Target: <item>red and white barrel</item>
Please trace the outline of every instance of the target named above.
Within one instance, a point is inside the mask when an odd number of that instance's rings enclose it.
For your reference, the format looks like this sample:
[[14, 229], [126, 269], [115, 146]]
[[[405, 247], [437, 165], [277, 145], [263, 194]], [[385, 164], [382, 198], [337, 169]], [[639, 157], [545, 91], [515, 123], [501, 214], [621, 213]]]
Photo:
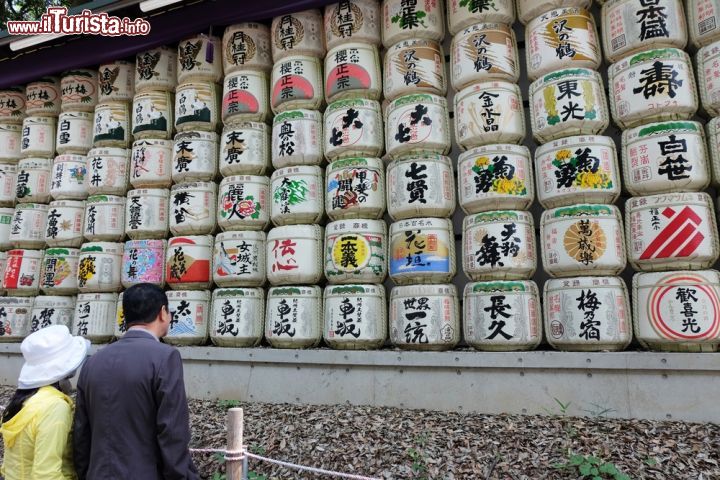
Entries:
[[40, 278], [42, 259], [44, 254], [44, 250], [17, 249], [7, 251], [7, 262], [4, 273], [2, 288], [11, 296], [37, 296], [40, 289]]
[[273, 228], [269, 232], [267, 236], [266, 253], [266, 262], [267, 278], [271, 285], [299, 285], [318, 284], [323, 278], [323, 227], [313, 223], [313, 225], [291, 225]]
[[225, 177], [220, 184], [218, 195], [217, 224], [223, 231], [232, 230], [264, 230], [270, 222], [270, 180], [267, 176], [244, 175]]
[[376, 46], [362, 43], [346, 43], [329, 50], [325, 58], [324, 81], [325, 98], [328, 103], [339, 100], [354, 98], [361, 98], [373, 100], [378, 100], [382, 97], [383, 84], [379, 53]]
[[221, 118], [226, 125], [231, 122], [246, 121], [267, 122], [271, 115], [269, 103], [269, 82], [268, 73], [262, 70], [241, 70], [229, 74], [224, 78], [221, 105]]
[[213, 237], [209, 235], [191, 236], [173, 237], [168, 240], [165, 261], [165, 278], [169, 288], [175, 290], [202, 290], [210, 288], [212, 282], [211, 267], [213, 252]]
[[272, 70], [270, 88], [270, 104], [272, 111], [276, 114], [292, 109], [319, 109], [324, 102], [322, 62], [319, 58], [299, 55], [285, 57], [280, 61], [276, 61]]

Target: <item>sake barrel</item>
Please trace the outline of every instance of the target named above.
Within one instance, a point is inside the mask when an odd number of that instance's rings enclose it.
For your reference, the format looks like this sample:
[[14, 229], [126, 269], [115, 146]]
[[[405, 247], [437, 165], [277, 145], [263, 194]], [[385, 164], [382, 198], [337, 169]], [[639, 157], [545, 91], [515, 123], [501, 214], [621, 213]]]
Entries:
[[117, 292], [122, 289], [121, 278], [123, 247], [123, 243], [99, 242], [84, 243], [80, 250], [77, 278], [79, 293], [104, 293]]
[[324, 182], [322, 169], [317, 166], [298, 166], [279, 169], [274, 172], [271, 178], [270, 190], [272, 197], [270, 208], [270, 217], [275, 226], [295, 224], [311, 224], [318, 223], [324, 215], [323, 188]]
[[34, 202], [45, 203], [51, 200], [50, 190], [53, 165], [53, 160], [48, 158], [26, 158], [18, 161], [16, 181], [16, 202]]
[[55, 157], [52, 164], [52, 168], [50, 188], [50, 193], [53, 199], [58, 200], [84, 200], [88, 195], [86, 186], [87, 166], [87, 159], [84, 155], [62, 154]]
[[463, 297], [463, 321], [464, 339], [472, 347], [481, 351], [510, 351], [533, 350], [539, 345], [542, 339], [542, 314], [540, 308], [540, 300], [537, 285], [533, 280], [524, 281], [498, 281], [469, 283], [465, 285]]
[[388, 326], [385, 289], [382, 285], [371, 285], [354, 284], [340, 286], [330, 285], [325, 288], [324, 295], [324, 325], [323, 338], [326, 344], [335, 349], [364, 350], [381, 348], [384, 344], [387, 337]]
[[720, 39], [720, 19], [718, 16], [720, 12], [720, 2], [717, 0], [710, 0], [702, 2], [703, 9], [696, 8], [701, 4], [696, 1], [686, 2], [687, 10], [687, 20], [690, 42], [694, 47], [699, 48]]
[[77, 69], [64, 72], [61, 78], [61, 107], [62, 111], [80, 111], [92, 113], [98, 101], [99, 83], [99, 76], [97, 70], [87, 69]]
[[329, 162], [337, 159], [353, 157], [378, 157], [383, 153], [384, 145], [384, 133], [380, 103], [374, 100], [358, 99], [336, 101], [329, 104], [324, 113], [324, 153]]
[[402, 156], [421, 152], [428, 153], [446, 154], [451, 150], [448, 110], [446, 99], [440, 96], [428, 94], [418, 94], [399, 97], [390, 103], [385, 113], [385, 138], [387, 155], [392, 159], [396, 159]]
[[173, 91], [177, 84], [177, 54], [175, 49], [165, 46], [160, 46], [137, 54], [134, 79], [134, 85], [135, 93], [152, 90], [165, 91]]
[[4, 251], [13, 247], [10, 241], [10, 237], [12, 220], [14, 216], [14, 208], [0, 208], [0, 250]]
[[79, 335], [85, 337], [93, 343], [104, 343], [108, 342], [112, 339], [115, 320], [116, 308], [118, 293], [86, 293], [77, 295], [76, 307], [72, 324], [73, 326], [72, 331], [73, 335]]
[[560, 7], [577, 7], [589, 9], [592, 4], [592, 0], [516, 0], [518, 19], [524, 24], [528, 24], [530, 21], [544, 13]]
[[80, 250], [77, 248], [70, 248], [58, 247], [45, 250], [40, 269], [40, 288], [45, 295], [73, 295], [77, 293], [78, 289], [78, 281], [77, 277], [79, 265], [79, 258]]
[[34, 299], [27, 297], [2, 297], [0, 300], [0, 342], [20, 342], [23, 338], [29, 334], [30, 326], [30, 315]]
[[534, 200], [534, 183], [529, 150], [524, 146], [509, 144], [493, 144], [472, 149], [460, 154], [458, 158], [458, 201], [461, 208], [467, 215], [485, 211], [506, 209], [527, 210]]
[[134, 73], [135, 65], [127, 61], [120, 60], [99, 66], [99, 84], [98, 103], [111, 102], [125, 102], [132, 101], [134, 93]]
[[265, 174], [270, 165], [270, 127], [264, 123], [256, 122], [238, 122], [225, 125], [220, 139], [219, 168], [220, 173], [223, 177], [246, 174], [253, 175], [261, 175]]
[[515, 9], [512, 0], [499, 0], [468, 2], [461, 0], [447, 0], [447, 10], [449, 31], [451, 35], [455, 35], [463, 29], [470, 27], [471, 25], [483, 22], [494, 22], [512, 25], [515, 21]]
[[135, 189], [128, 192], [125, 211], [125, 229], [127, 236], [134, 240], [147, 239], [166, 238], [168, 234], [169, 190], [165, 189]]
[[380, 220], [354, 219], [352, 220], [341, 220], [328, 223], [325, 229], [325, 242], [324, 273], [329, 283], [334, 284], [363, 283], [382, 284], [387, 274], [387, 230], [385, 222]]
[[378, 158], [347, 158], [332, 162], [326, 169], [325, 209], [331, 220], [336, 220], [358, 218], [381, 219], [385, 211], [385, 173], [383, 161]]
[[405, 285], [413, 283], [445, 283], [451, 281], [456, 274], [455, 245], [452, 222], [448, 219], [432, 218], [416, 218], [393, 223], [390, 227], [390, 252], [389, 273], [391, 280], [398, 285]]
[[48, 213], [48, 205], [36, 203], [21, 203], [16, 206], [11, 224], [9, 240], [14, 248], [44, 248], [46, 239], [46, 225]]
[[13, 206], [15, 202], [17, 183], [17, 165], [6, 163], [0, 163], [0, 205], [5, 206]]
[[56, 149], [59, 154], [68, 154], [72, 153], [81, 155], [85, 155], [93, 146], [93, 113], [78, 111], [65, 111], [59, 115], [56, 142]]
[[134, 285], [141, 283], [150, 283], [158, 286], [162, 288], [165, 284], [165, 260], [166, 240], [155, 239], [157, 240], [132, 240], [125, 242], [123, 251], [122, 264], [121, 282], [124, 288], [129, 288]]
[[242, 175], [225, 177], [220, 184], [218, 196], [218, 203], [217, 224], [223, 231], [232, 230], [263, 230], [268, 226], [270, 219], [270, 208], [268, 204], [270, 193], [270, 182], [267, 176]]
[[7, 261], [3, 278], [2, 287], [9, 296], [37, 296], [40, 288], [40, 283], [41, 265], [44, 252], [41, 250], [19, 249], [15, 249], [7, 251]]
[[706, 124], [709, 155], [711, 174], [712, 172], [712, 185], [717, 188], [720, 184], [720, 116], [712, 119]]
[[200, 34], [179, 42], [177, 50], [177, 77], [178, 83], [182, 83], [194, 81], [205, 81], [217, 83], [221, 81], [223, 76], [222, 55], [221, 39], [219, 37], [202, 34]]
[[628, 128], [653, 121], [676, 120], [689, 120], [698, 110], [698, 100], [692, 67], [688, 54], [681, 50], [673, 48], [666, 48], [647, 51], [626, 57], [609, 67], [608, 75], [610, 106], [614, 122], [621, 128]]
[[26, 113], [26, 99], [24, 87], [11, 87], [0, 91], [0, 122], [8, 124], [16, 124], [20, 125]]
[[125, 219], [126, 197], [122, 196], [108, 195], [94, 195], [87, 198], [84, 221], [84, 238], [91, 242], [102, 241], [118, 242], [123, 240], [125, 236]]
[[518, 85], [505, 81], [490, 81], [472, 84], [455, 95], [455, 109], [454, 113], [455, 131], [455, 138], [459, 146], [465, 149], [496, 143], [521, 143], [525, 137], [525, 120], [521, 94]]
[[221, 116], [224, 123], [243, 121], [267, 122], [271, 114], [269, 106], [269, 81], [267, 71], [249, 71], [243, 70], [227, 75], [224, 80], [221, 107]]
[[658, 271], [708, 268], [716, 262], [719, 254], [718, 233], [712, 199], [707, 193], [674, 193], [631, 198], [627, 201], [625, 215], [629, 260], [634, 269], [641, 271]]
[[174, 145], [172, 140], [157, 139], [143, 139], [134, 141], [132, 146], [131, 161], [130, 184], [135, 188], [167, 188], [171, 186], [172, 182], [173, 149]]
[[323, 161], [323, 136], [322, 115], [316, 110], [293, 110], [280, 113], [274, 117], [272, 131], [272, 163], [275, 168], [296, 165], [320, 165]]
[[544, 270], [551, 277], [565, 277], [590, 272], [594, 275], [618, 275], [626, 268], [626, 254], [620, 213], [616, 206], [610, 205], [600, 205], [580, 204], [567, 207], [561, 207], [544, 211], [541, 220], [541, 247]]
[[274, 17], [271, 26], [271, 45], [273, 61], [277, 62], [293, 55], [304, 55], [321, 59], [325, 54], [323, 35], [323, 17], [320, 10], [312, 9]]
[[417, 285], [393, 287], [390, 294], [389, 317], [390, 340], [395, 347], [405, 350], [440, 351], [453, 349], [459, 343], [461, 333], [459, 303], [455, 286], [451, 284], [439, 285]]
[[75, 297], [59, 296], [39, 296], [35, 298], [31, 314], [30, 334], [52, 325], [63, 325], [69, 328], [71, 325], [75, 310]]
[[211, 321], [209, 329], [210, 339], [214, 345], [222, 347], [257, 347], [261, 341], [263, 336], [264, 311], [265, 307], [264, 290], [260, 288], [221, 288], [213, 291], [212, 296], [212, 306]]
[[22, 126], [14, 124], [2, 122], [0, 125], [0, 161], [12, 163], [17, 163], [18, 159], [21, 158], [22, 134]]
[[346, 43], [329, 50], [325, 59], [325, 98], [328, 103], [338, 100], [353, 98], [361, 98], [378, 100], [382, 97], [383, 83], [378, 50], [375, 45], [360, 43]]
[[455, 209], [456, 204], [452, 162], [449, 157], [432, 154], [420, 154], [393, 161], [387, 166], [387, 203], [388, 213], [394, 221], [415, 217], [431, 216], [436, 217], [451, 217]]
[[252, 22], [244, 22], [226, 27], [222, 40], [223, 50], [223, 69], [226, 75], [233, 73], [255, 69], [267, 72], [271, 69], [273, 64], [270, 43], [270, 28], [263, 24]]
[[117, 298], [114, 314], [115, 313], [113, 320], [114, 326], [114, 336], [119, 339], [127, 332], [128, 328], [127, 324], [125, 323], [125, 319], [123, 303], [123, 293], [121, 292]]
[[431, 1], [419, 2], [408, 2], [404, 0], [383, 0], [381, 16], [382, 20], [382, 43], [387, 48], [396, 43], [405, 39], [416, 38], [428, 39], [440, 42], [445, 38], [445, 24], [443, 3]]
[[134, 96], [132, 108], [132, 133], [135, 140], [152, 138], [163, 139], [171, 139], [173, 130], [174, 99], [174, 95], [172, 91], [160, 90], [151, 90], [138, 93]]
[[171, 206], [170, 210], [169, 229], [173, 235], [186, 235], [190, 234], [201, 235], [213, 233], [216, 226], [217, 184], [212, 182], [191, 182], [173, 185], [170, 195]]
[[[537, 172], [538, 192], [538, 199], [544, 208], [552, 208], [580, 203], [597, 203], [612, 204], [618, 199], [621, 190], [616, 148], [614, 140], [610, 137], [589, 135], [581, 135], [554, 140], [538, 147], [535, 152], [535, 167]], [[627, 176], [624, 183], [630, 188]]]
[[683, 191], [698, 191], [706, 189], [710, 181], [710, 171], [707, 158], [704, 131], [700, 123], [691, 121], [670, 121], [647, 124], [623, 131], [622, 140], [622, 150], [624, 181], [626, 188], [631, 194], [636, 196]]
[[383, 87], [384, 97], [388, 100], [393, 100], [400, 96], [421, 93], [435, 94], [445, 96], [447, 89], [447, 83], [445, 75], [445, 59], [442, 47], [439, 41], [417, 38], [403, 40], [387, 48], [384, 59], [384, 68]]
[[271, 285], [317, 284], [323, 279], [323, 228], [314, 223], [313, 225], [293, 225], [278, 227], [271, 229], [267, 236], [266, 253], [266, 262], [267, 278]]
[[318, 346], [322, 338], [323, 323], [322, 290], [320, 286], [299, 286], [297, 287], [271, 287], [267, 293], [267, 305], [265, 315], [265, 338], [273, 348], [306, 348]]
[[201, 236], [191, 236], [173, 237], [168, 240], [165, 262], [165, 276], [168, 286], [174, 290], [201, 290], [211, 288], [211, 265], [213, 253], [213, 237], [209, 235]]
[[30, 116], [24, 118], [23, 122], [20, 151], [21, 157], [31, 157], [35, 156], [42, 157], [53, 157], [55, 153], [56, 127], [56, 118], [52, 117], [44, 117]]
[[522, 211], [489, 211], [465, 217], [463, 224], [463, 271], [471, 280], [518, 279], [529, 279], [534, 275], [537, 265], [534, 222], [530, 212]]
[[320, 59], [308, 56], [293, 55], [276, 62], [273, 66], [270, 87], [270, 105], [272, 110], [276, 115], [282, 112], [293, 109], [320, 109], [324, 102], [322, 65]]
[[349, 0], [327, 5], [324, 11], [324, 22], [325, 44], [329, 50], [343, 43], [358, 42], [379, 46], [381, 42], [381, 34], [380, 30], [381, 22], [380, 4], [375, 0]]
[[26, 89], [26, 114], [32, 116], [40, 116], [57, 117], [60, 113], [61, 107], [60, 83], [58, 78], [47, 76], [27, 84]]
[[129, 182], [130, 160], [131, 151], [123, 148], [92, 148], [87, 155], [87, 164], [88, 174], [86, 178], [86, 187], [89, 195], [105, 194], [116, 195], [125, 195], [129, 187]]
[[716, 116], [720, 115], [720, 79], [716, 78], [716, 73], [720, 67], [720, 41], [718, 41], [699, 49], [696, 60], [697, 66], [697, 77], [702, 109], [711, 116]]
[[109, 147], [128, 148], [130, 145], [130, 120], [129, 103], [125, 102], [100, 103], [95, 107], [94, 124], [94, 132], [93, 143], [94, 147]]
[[262, 287], [266, 280], [266, 233], [259, 231], [230, 231], [220, 233], [215, 237], [213, 257], [213, 282], [220, 287]]
[[715, 270], [685, 271], [637, 273], [633, 276], [632, 292], [634, 314], [633, 319], [635, 337], [644, 347], [654, 350], [681, 352], [716, 352], [720, 341], [720, 274]]
[[211, 293], [207, 290], [178, 290], [167, 292], [168, 302], [168, 308], [170, 315], [170, 326], [167, 336], [163, 338], [166, 343], [177, 346], [202, 345], [207, 341], [210, 310]]
[[584, 276], [564, 279], [551, 279], [545, 282], [544, 291], [545, 331], [548, 343], [557, 350], [578, 351], [617, 351], [625, 349], [632, 339], [631, 324], [631, 314], [626, 286], [620, 277], [598, 277]]
[[49, 247], [80, 247], [84, 240], [83, 235], [84, 229], [85, 209], [86, 205], [85, 201], [69, 200], [58, 200], [52, 202], [48, 205], [46, 228], [46, 242]]
[[176, 89], [175, 102], [175, 127], [178, 132], [189, 131], [215, 131], [220, 124], [219, 108], [221, 92], [217, 84], [205, 82], [203, 83], [195, 82], [179, 84]]

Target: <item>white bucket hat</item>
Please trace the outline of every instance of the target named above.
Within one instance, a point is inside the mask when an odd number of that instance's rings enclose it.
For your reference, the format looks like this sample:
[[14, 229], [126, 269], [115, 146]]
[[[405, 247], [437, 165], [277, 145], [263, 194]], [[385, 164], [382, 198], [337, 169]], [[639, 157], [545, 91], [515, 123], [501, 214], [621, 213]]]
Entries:
[[30, 389], [50, 385], [69, 376], [82, 365], [90, 350], [90, 341], [79, 336], [72, 336], [65, 325], [53, 325], [34, 332], [24, 339], [21, 345], [21, 349], [25, 362], [19, 375], [18, 384], [18, 389]]

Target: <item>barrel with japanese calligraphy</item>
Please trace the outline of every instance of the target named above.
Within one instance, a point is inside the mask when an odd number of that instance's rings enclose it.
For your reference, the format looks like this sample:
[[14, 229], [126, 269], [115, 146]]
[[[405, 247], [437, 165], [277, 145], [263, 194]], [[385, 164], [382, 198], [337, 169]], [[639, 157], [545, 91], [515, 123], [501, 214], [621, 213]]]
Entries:
[[592, 4], [592, 0], [516, 0], [518, 19], [524, 24], [528, 24], [530, 21], [544, 13], [562, 7], [575, 7], [589, 9]]
[[351, 157], [378, 157], [382, 154], [384, 147], [384, 130], [380, 103], [373, 100], [359, 99], [337, 101], [329, 104], [324, 113], [324, 153], [328, 161]]
[[50, 193], [53, 199], [58, 200], [83, 200], [88, 196], [85, 177], [87, 176], [87, 160], [84, 155], [62, 154], [55, 157], [52, 166]]
[[606, 98], [600, 74], [594, 70], [579, 68], [554, 72], [540, 78], [532, 83], [529, 90], [532, 134], [539, 143], [545, 143], [563, 137], [575, 135], [599, 135], [609, 126], [609, 116]]
[[99, 83], [98, 71], [89, 69], [78, 69], [68, 71], [63, 73], [61, 79], [61, 107], [62, 111], [81, 111], [93, 113], [98, 100]]
[[43, 328], [53, 325], [63, 325], [69, 328], [71, 324], [74, 314], [76, 305], [75, 297], [63, 296], [39, 296], [35, 298], [31, 312], [30, 331], [29, 333], [33, 333]]
[[391, 291], [389, 305], [389, 320], [390, 340], [395, 347], [405, 350], [440, 351], [453, 349], [459, 342], [461, 333], [459, 302], [456, 287], [451, 284], [442, 284], [438, 285], [418, 285], [394, 287]]
[[272, 287], [268, 290], [265, 314], [265, 338], [273, 348], [309, 348], [317, 346], [323, 338], [323, 320], [322, 289], [318, 286], [288, 286], [286, 287]]
[[[122, 291], [119, 295], [115, 294], [117, 299], [115, 303], [113, 322], [114, 325], [113, 332], [115, 338], [120, 339], [126, 332], [128, 327], [125, 322], [125, 318], [123, 305], [122, 301], [123, 299], [123, 295]], [[110, 295], [108, 294], [100, 294], [103, 295]], [[81, 298], [79, 294], [78, 299]]]
[[14, 208], [0, 208], [0, 251], [4, 251], [13, 247], [10, 241], [10, 234], [12, 226], [12, 220], [14, 216]]
[[327, 48], [331, 49], [341, 44], [352, 42], [364, 43], [377, 46], [381, 45], [381, 33], [380, 29], [381, 21], [380, 6], [378, 0], [349, 0], [327, 5], [324, 11], [324, 24], [325, 44]]
[[98, 103], [113, 102], [127, 102], [132, 101], [134, 93], [134, 77], [135, 64], [131, 62], [119, 60], [117, 61], [99, 66], [98, 71], [99, 86], [98, 99]]
[[168, 240], [165, 262], [165, 278], [169, 287], [174, 290], [201, 290], [210, 288], [212, 282], [211, 269], [213, 254], [213, 237], [208, 235], [173, 237]]
[[[708, 45], [713, 42], [720, 39], [720, 0], [704, 0], [701, 2], [693, 1], [685, 2], [687, 7], [687, 17], [688, 30], [691, 44], [696, 48]], [[698, 4], [704, 7], [702, 10], [698, 9]]]
[[128, 192], [125, 208], [125, 229], [127, 236], [134, 240], [147, 239], [157, 239], [166, 238], [168, 234], [169, 196], [170, 192], [166, 189], [135, 189]]
[[125, 235], [125, 219], [126, 197], [122, 196], [108, 195], [94, 195], [87, 198], [84, 221], [84, 236], [87, 241], [103, 241], [116, 242], [124, 240]]
[[130, 160], [131, 151], [123, 148], [92, 148], [87, 155], [87, 166], [88, 173], [86, 177], [86, 188], [89, 195], [105, 194], [116, 195], [125, 195], [129, 187], [129, 182]]
[[267, 176], [244, 175], [225, 177], [220, 184], [218, 196], [217, 221], [218, 226], [224, 231], [231, 230], [264, 230], [270, 222], [270, 180]]
[[325, 288], [324, 295], [324, 320], [323, 339], [328, 346], [335, 349], [367, 350], [381, 348], [386, 341], [388, 326], [385, 287], [381, 285], [350, 284], [340, 286], [330, 285]]
[[415, 38], [429, 39], [439, 42], [445, 38], [445, 23], [443, 3], [433, 0], [425, 0], [418, 2], [408, 2], [404, 0], [383, 0], [382, 7], [382, 43], [387, 48], [398, 42], [406, 39]]
[[77, 273], [78, 287], [79, 293], [101, 293], [118, 292], [122, 289], [121, 278], [122, 267], [123, 243], [99, 242], [88, 242], [81, 246]]
[[33, 203], [21, 203], [16, 205], [11, 224], [9, 240], [14, 248], [44, 248], [46, 239], [46, 225], [49, 208], [47, 204]]
[[0, 122], [0, 162], [16, 163], [21, 156], [22, 134], [22, 126], [11, 123], [2, 122]]
[[158, 90], [173, 91], [177, 84], [177, 53], [174, 48], [166, 46], [160, 46], [153, 49], [138, 53], [136, 57], [134, 79], [134, 87], [135, 93], [151, 90]]
[[173, 235], [203, 235], [213, 233], [216, 226], [217, 184], [213, 182], [191, 182], [173, 185], [170, 195], [170, 206], [169, 229]]
[[167, 292], [168, 302], [168, 308], [170, 315], [170, 327], [168, 333], [164, 338], [164, 342], [176, 346], [199, 345], [205, 344], [208, 338], [208, 326], [209, 322], [211, 293], [207, 290], [177, 290]]
[[546, 282], [544, 288], [544, 326], [548, 343], [557, 350], [576, 351], [617, 351], [625, 349], [632, 340], [631, 314], [625, 282], [620, 277], [600, 277], [584, 276], [562, 279], [551, 279]]
[[623, 131], [622, 138], [622, 150], [624, 181], [627, 190], [633, 195], [645, 195], [683, 191], [703, 191], [709, 184], [711, 176], [707, 158], [704, 131], [700, 123], [692, 121], [671, 121], [648, 124]]
[[75, 295], [78, 291], [78, 281], [77, 277], [79, 265], [79, 259], [80, 249], [76, 248], [64, 248], [58, 247], [45, 250], [40, 269], [40, 288], [45, 295]]
[[56, 129], [57, 119], [54, 117], [46, 117], [30, 116], [23, 119], [20, 151], [21, 157], [30, 157], [34, 156], [43, 157], [53, 157], [55, 153]]
[[720, 40], [700, 49], [696, 57], [698, 87], [700, 96], [702, 109], [711, 116], [716, 116], [720, 115], [720, 78], [718, 78], [720, 67]]
[[46, 242], [49, 247], [80, 247], [83, 242], [84, 223], [86, 202], [75, 200], [57, 200], [50, 203], [48, 207], [46, 229]]
[[226, 124], [235, 121], [246, 121], [267, 122], [271, 115], [269, 103], [269, 82], [268, 73], [262, 70], [241, 70], [229, 74], [224, 78], [221, 105], [221, 119]]
[[479, 146], [496, 143], [510, 143], [519, 144], [524, 140], [526, 133], [524, 112], [520, 90], [517, 84], [505, 81], [487, 81], [473, 84], [457, 93], [455, 97], [455, 109], [454, 113], [455, 131], [455, 138], [459, 146], [463, 149], [468, 149]]
[[385, 222], [381, 220], [354, 219], [352, 220], [341, 220], [328, 223], [325, 230], [324, 274], [330, 284], [364, 283], [382, 284], [387, 276], [387, 228]]
[[144, 139], [133, 142], [132, 148], [131, 159], [130, 184], [135, 188], [167, 188], [171, 186], [172, 182], [173, 149], [174, 145], [172, 140], [158, 139]]
[[222, 347], [256, 347], [262, 341], [265, 312], [265, 297], [263, 288], [221, 288], [213, 291], [211, 321], [209, 329], [210, 339], [214, 345]]
[[77, 295], [75, 309], [72, 324], [72, 334], [82, 336], [94, 343], [104, 343], [108, 342], [112, 339], [115, 320], [116, 308], [118, 293], [86, 293]]
[[53, 166], [53, 160], [49, 158], [24, 158], [18, 162], [16, 180], [16, 201], [24, 203], [31, 202], [47, 203], [51, 198], [50, 190]]
[[684, 51], [673, 48], [667, 48], [647, 51], [626, 57], [608, 67], [608, 75], [610, 106], [614, 122], [621, 128], [628, 128], [653, 121], [676, 120], [688, 120], [697, 112], [699, 102], [690, 57]]
[[330, 220], [336, 220], [358, 218], [381, 219], [385, 211], [385, 170], [383, 161], [378, 158], [347, 158], [332, 162], [326, 169], [325, 209]]
[[389, 47], [385, 53], [384, 62], [383, 90], [386, 100], [393, 100], [400, 96], [421, 93], [435, 94], [445, 96], [447, 89], [447, 83], [445, 71], [445, 58], [441, 44], [434, 40], [415, 38], [401, 41]]
[[74, 111], [65, 111], [59, 115], [56, 137], [56, 149], [59, 154], [72, 153], [84, 155], [93, 147], [93, 114], [88, 112]]
[[176, 87], [175, 102], [175, 127], [178, 132], [198, 130], [199, 131], [215, 131], [220, 124], [220, 97], [222, 93], [217, 84], [206, 82], [181, 83]]
[[302, 109], [284, 112], [274, 117], [272, 129], [272, 144], [271, 153], [272, 163], [275, 168], [281, 168], [294, 165], [320, 165], [323, 161], [323, 123], [322, 114], [316, 110], [306, 110]]
[[273, 228], [269, 232], [267, 236], [266, 253], [266, 264], [267, 278], [271, 285], [305, 285], [318, 283], [324, 278], [323, 263], [323, 227], [313, 223], [313, 225], [291, 225]]
[[416, 218], [393, 223], [390, 228], [389, 267], [389, 274], [392, 281], [398, 285], [406, 285], [416, 283], [444, 283], [452, 281], [456, 271], [455, 244], [452, 221], [448, 219], [434, 218]]
[[128, 288], [139, 283], [150, 283], [158, 286], [162, 288], [165, 284], [165, 262], [166, 240], [154, 239], [156, 240], [132, 240], [125, 242], [123, 252], [121, 282], [124, 288]]
[[130, 104], [127, 102], [110, 102], [98, 104], [95, 109], [94, 120], [94, 128], [93, 147], [109, 147], [128, 148], [130, 145]]
[[194, 81], [204, 81], [217, 83], [221, 81], [223, 76], [222, 53], [222, 45], [220, 37], [200, 34], [179, 42], [177, 49], [177, 79], [178, 83], [182, 83]]
[[29, 334], [30, 327], [31, 309], [35, 299], [28, 297], [2, 297], [0, 300], [0, 342], [19, 342]]
[[270, 104], [272, 111], [276, 114], [293, 109], [319, 109], [324, 103], [322, 63], [320, 59], [308, 56], [293, 55], [276, 62], [272, 70], [270, 88]]
[[717, 261], [720, 251], [714, 206], [711, 197], [706, 193], [673, 193], [631, 198], [627, 201], [625, 215], [629, 260], [634, 269], [641, 271], [659, 271], [689, 269], [691, 270], [708, 268]]
[[220, 138], [219, 167], [220, 174], [224, 177], [243, 174], [258, 175], [264, 175], [271, 164], [270, 157], [270, 128], [267, 124], [258, 122], [238, 122], [224, 125], [222, 134]]
[[388, 105], [385, 116], [385, 139], [387, 155], [392, 159], [396, 159], [402, 156], [418, 153], [434, 153], [444, 155], [450, 152], [451, 146], [447, 100], [443, 97], [430, 94], [416, 94], [399, 97]]
[[134, 96], [132, 108], [132, 133], [135, 140], [150, 138], [167, 139], [171, 139], [173, 130], [174, 100], [174, 95], [172, 91], [158, 90], [151, 90], [138, 93]]
[[217, 175], [218, 163], [218, 135], [214, 132], [189, 131], [178, 133], [174, 139], [174, 153], [172, 165], [172, 180], [176, 182], [199, 181], [206, 182], [213, 181]]
[[61, 108], [60, 80], [56, 77], [43, 77], [38, 80], [27, 84], [26, 89], [26, 114], [32, 116], [41, 116], [56, 117], [60, 114]]
[[271, 38], [271, 46], [273, 61], [277, 62], [293, 55], [305, 55], [310, 57], [321, 58], [325, 55], [323, 24], [323, 16], [321, 10], [311, 9], [274, 17], [270, 28]]
[[319, 222], [324, 214], [323, 186], [324, 182], [323, 170], [317, 166], [296, 166], [279, 169], [272, 174], [270, 189], [271, 197], [270, 212], [271, 220], [275, 226], [298, 224], [313, 224]]
[[9, 163], [0, 163], [0, 206], [6, 206], [10, 207], [14, 205], [15, 201], [17, 182], [17, 165]]
[[226, 27], [222, 40], [223, 56], [223, 70], [226, 75], [240, 71], [259, 70], [269, 72], [273, 65], [270, 43], [270, 28], [264, 24], [251, 22], [244, 22]]
[[392, 161], [387, 168], [387, 206], [389, 216], [395, 221], [416, 217], [451, 217], [455, 209], [456, 204], [452, 162], [449, 157], [433, 154], [420, 154]]
[[[621, 191], [617, 154], [614, 139], [603, 136], [584, 135], [562, 138], [539, 146], [535, 152], [535, 166], [537, 174], [538, 199], [544, 208], [552, 208], [580, 203], [592, 203], [613, 204], [618, 198]], [[631, 186], [626, 176], [626, 185]]]
[[7, 252], [7, 261], [2, 283], [2, 287], [9, 296], [37, 296], [40, 289], [40, 281], [41, 267], [44, 250], [18, 249], [14, 249]]
[[21, 125], [26, 113], [26, 99], [24, 87], [11, 87], [0, 91], [0, 120], [3, 123]]
[[378, 50], [376, 46], [362, 43], [346, 43], [329, 50], [325, 59], [325, 89], [325, 98], [328, 103], [338, 100], [353, 98], [362, 98], [376, 100], [381, 98], [383, 90], [383, 83]]
[[455, 0], [447, 0], [447, 10], [449, 30], [450, 34], [454, 35], [474, 24], [485, 22], [494, 22], [512, 25], [516, 18], [514, 4], [513, 0], [496, 0], [475, 2], [471, 1]]
[[260, 287], [264, 285], [266, 280], [266, 233], [259, 231], [231, 231], [219, 233], [215, 238], [213, 257], [213, 282], [220, 287]]

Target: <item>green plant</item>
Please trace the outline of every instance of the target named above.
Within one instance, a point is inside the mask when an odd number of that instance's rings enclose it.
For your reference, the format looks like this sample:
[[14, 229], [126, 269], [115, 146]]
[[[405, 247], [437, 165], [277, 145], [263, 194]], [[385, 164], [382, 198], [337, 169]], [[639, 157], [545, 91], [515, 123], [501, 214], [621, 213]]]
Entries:
[[256, 444], [251, 444], [248, 449], [251, 453], [258, 455], [265, 455], [266, 451], [266, 450], [263, 446]]
[[557, 463], [552, 466], [557, 469], [565, 469], [576, 470], [580, 477], [578, 478], [588, 478], [592, 480], [602, 480], [606, 479], [623, 480], [630, 480], [629, 476], [618, 469], [616, 465], [610, 462], [605, 462], [594, 456], [590, 455], [570, 454], [567, 463]]
[[264, 475], [255, 473], [256, 472], [249, 471], [248, 474], [248, 480], [267, 480], [268, 477]]
[[238, 407], [241, 403], [239, 400], [227, 399], [223, 399], [225, 400], [218, 400], [218, 405], [220, 408], [227, 409]]
[[414, 478], [418, 480], [428, 480], [427, 471], [428, 473], [427, 463], [427, 459], [424, 453], [423, 449], [427, 443], [428, 439], [428, 435], [425, 433], [421, 433], [414, 438], [414, 442], [416, 443], [418, 448], [412, 447], [405, 451], [412, 461], [411, 468]]
[[585, 412], [592, 416], [597, 417], [603, 417], [612, 412], [616, 412], [617, 410], [612, 408], [604, 407], [598, 404], [594, 403], [589, 404], [594, 408], [590, 409], [581, 409]]

